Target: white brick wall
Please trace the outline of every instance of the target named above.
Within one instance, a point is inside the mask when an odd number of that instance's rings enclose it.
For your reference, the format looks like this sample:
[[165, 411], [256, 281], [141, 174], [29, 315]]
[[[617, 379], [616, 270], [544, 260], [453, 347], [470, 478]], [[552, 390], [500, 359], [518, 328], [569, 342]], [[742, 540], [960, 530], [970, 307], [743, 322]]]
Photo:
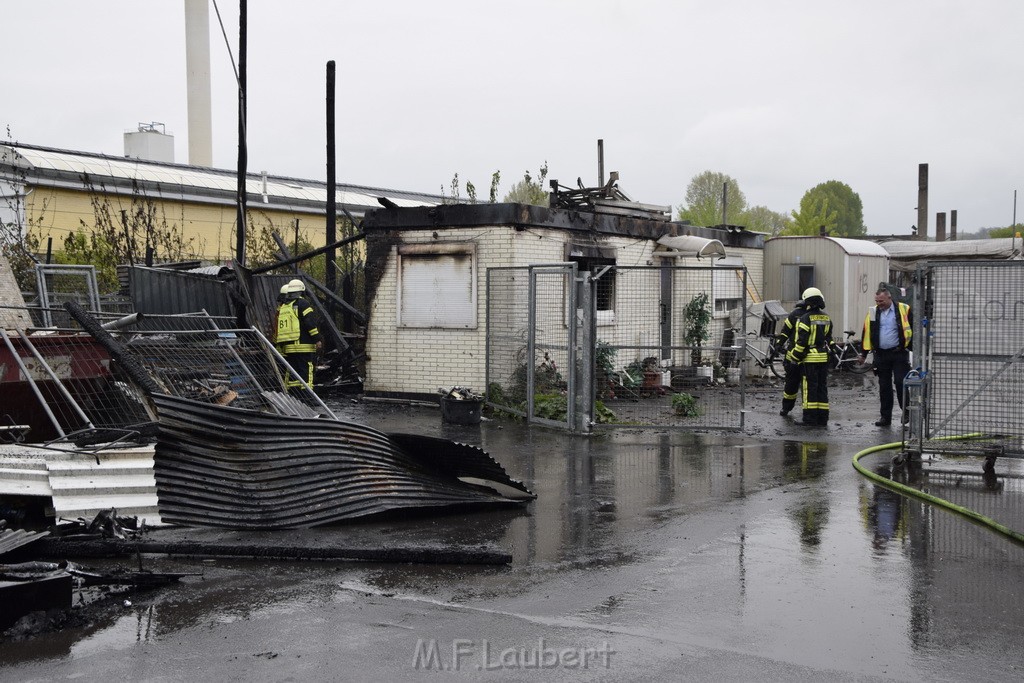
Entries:
[[[481, 393], [485, 390], [486, 276], [488, 268], [563, 262], [571, 235], [564, 231], [535, 228], [520, 231], [504, 226], [441, 230], [435, 240], [431, 231], [413, 230], [399, 234], [403, 244], [432, 244], [471, 243], [476, 244], [477, 324], [475, 329], [397, 328], [397, 252], [393, 247], [371, 308], [367, 340], [367, 373], [364, 386], [367, 391], [433, 394], [438, 387], [467, 386]], [[659, 336], [656, 323], [650, 330], [641, 330], [640, 321], [658, 321], [658, 290], [645, 283], [647, 297], [629, 299], [628, 305], [616, 304], [615, 325], [598, 327], [598, 338], [616, 345], [657, 344]], [[615, 248], [619, 266], [642, 266], [658, 263], [653, 258], [655, 243], [651, 240], [612, 236], [603, 241], [604, 246]], [[743, 257], [752, 281], [761, 287], [763, 262], [761, 249], [729, 250]], [[539, 320], [537, 326], [556, 336], [566, 327], [560, 315], [558, 320]], [[716, 345], [721, 337], [720, 324], [708, 344]], [[681, 305], [685, 305], [694, 292], [680, 292]], [[620, 358], [620, 366], [633, 359]], [[650, 276], [657, 282], [657, 273]]]

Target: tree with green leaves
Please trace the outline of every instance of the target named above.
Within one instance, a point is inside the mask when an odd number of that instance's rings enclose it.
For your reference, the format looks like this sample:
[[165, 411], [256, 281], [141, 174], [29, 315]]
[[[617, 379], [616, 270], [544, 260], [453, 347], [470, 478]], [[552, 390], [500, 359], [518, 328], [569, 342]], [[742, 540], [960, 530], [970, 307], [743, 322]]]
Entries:
[[828, 197], [816, 197], [808, 191], [801, 200], [799, 211], [792, 211], [792, 219], [789, 224], [780, 234], [785, 235], [818, 235], [823, 226], [827, 234], [831, 234], [835, 230], [838, 212], [830, 208]]
[[678, 211], [678, 219], [700, 226], [715, 226], [723, 223], [722, 199], [724, 185], [726, 189], [726, 209], [725, 224], [740, 224], [747, 209], [746, 199], [736, 180], [727, 174], [708, 170], [695, 176], [689, 183], [686, 193], [685, 206], [681, 206]]
[[505, 196], [503, 201], [507, 203], [518, 203], [547, 207], [549, 203], [549, 194], [544, 185], [548, 172], [548, 166], [546, 160], [541, 166], [535, 181], [528, 170], [524, 172], [524, 179], [514, 184], [510, 190]]
[[[862, 237], [868, 233], [863, 221], [863, 206], [859, 195], [848, 185], [838, 180], [830, 180], [814, 187], [807, 191], [802, 199], [799, 215], [794, 211], [794, 223], [799, 225], [799, 232], [784, 232], [784, 234], [818, 234], [820, 225], [825, 224], [831, 235], [839, 237]], [[834, 220], [827, 219], [834, 213]]]
[[783, 213], [773, 211], [764, 206], [754, 206], [747, 210], [741, 218], [739, 224], [754, 232], [766, 233], [772, 236], [777, 236], [787, 228], [790, 222], [790, 217]]
[[993, 228], [988, 231], [988, 238], [1007, 238], [1014, 237], [1019, 233], [1024, 236], [1024, 224], [1017, 223], [1019, 224], [1009, 226], [1002, 228]]

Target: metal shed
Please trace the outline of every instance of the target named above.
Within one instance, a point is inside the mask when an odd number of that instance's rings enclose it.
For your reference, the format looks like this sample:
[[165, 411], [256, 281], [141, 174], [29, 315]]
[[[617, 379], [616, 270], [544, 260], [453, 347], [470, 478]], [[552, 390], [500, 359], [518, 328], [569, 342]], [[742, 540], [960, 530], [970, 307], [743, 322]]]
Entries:
[[845, 238], [810, 236], [787, 236], [766, 240], [764, 253], [765, 275], [765, 299], [778, 299], [788, 311], [799, 300], [803, 289], [813, 286], [822, 290], [826, 303], [826, 310], [832, 318], [836, 338], [841, 340], [843, 330], [854, 330], [859, 338], [865, 312], [874, 302], [874, 295], [879, 283], [888, 280], [889, 254], [882, 246], [870, 241]]

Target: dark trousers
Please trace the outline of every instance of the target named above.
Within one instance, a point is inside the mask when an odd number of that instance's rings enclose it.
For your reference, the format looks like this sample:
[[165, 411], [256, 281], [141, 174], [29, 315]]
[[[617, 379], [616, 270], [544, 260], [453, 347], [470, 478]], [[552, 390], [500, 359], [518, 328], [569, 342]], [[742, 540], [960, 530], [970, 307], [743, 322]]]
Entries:
[[878, 379], [880, 402], [880, 417], [884, 420], [891, 420], [893, 407], [893, 389], [895, 388], [896, 396], [899, 406], [903, 408], [904, 379], [910, 370], [909, 352], [902, 349], [874, 349], [873, 354], [873, 366]]
[[785, 414], [789, 412], [795, 407], [797, 397], [799, 393], [802, 379], [802, 372], [800, 364], [784, 361], [785, 378], [783, 391], [782, 410]]
[[803, 423], [808, 424], [826, 425], [829, 418], [829, 406], [827, 381], [828, 373], [828, 362], [806, 363], [801, 364], [803, 376]]

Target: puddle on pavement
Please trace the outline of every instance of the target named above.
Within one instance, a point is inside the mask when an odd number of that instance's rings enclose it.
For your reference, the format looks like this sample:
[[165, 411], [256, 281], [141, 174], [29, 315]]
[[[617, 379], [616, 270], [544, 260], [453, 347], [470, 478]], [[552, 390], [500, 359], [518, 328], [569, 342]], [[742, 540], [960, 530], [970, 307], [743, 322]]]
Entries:
[[[511, 551], [513, 560], [509, 567], [236, 562], [220, 561], [205, 564], [207, 576], [133, 598], [134, 606], [105, 608], [85, 625], [41, 635], [20, 643], [0, 643], [0, 660], [10, 662], [78, 656], [115, 649], [182, 630], [209, 628], [238, 620], [269, 619], [314, 605], [351, 603], [367, 599], [346, 586], [366, 584], [375, 600], [394, 595], [413, 595], [442, 604], [479, 603], [528, 593], [539, 581], [565, 574], [575, 580], [649, 561], [661, 562], [666, 546], [644, 543], [672, 524], [702, 525], [702, 516], [766, 491], [765, 513], [731, 538], [711, 537], [701, 549], [680, 548], [680, 562], [706, 563], [707, 578], [735, 576], [726, 590], [745, 594], [753, 577], [776, 564], [812, 574], [818, 586], [835, 580], [835, 591], [849, 590], [850, 571], [862, 571], [859, 590], [874, 590], [872, 562], [904, 577], [918, 593], [939, 581], [968, 585], [983, 606], [997, 597], [1008, 563], [1020, 567], [1022, 555], [960, 521], [849, 476], [850, 449], [824, 442], [758, 441], [742, 435], [623, 431], [582, 438], [518, 425], [478, 428], [436, 426], [436, 414], [411, 420], [399, 410], [378, 428], [434, 434], [484, 447], [513, 477], [524, 480], [539, 497], [525, 509], [460, 514], [314, 530], [324, 542], [377, 537], [394, 544], [452, 543], [493, 546]], [[644, 607], [662, 598], [639, 595], [604, 596], [587, 612], [598, 619]], [[858, 566], [836, 576], [817, 574], [826, 563], [854, 557]], [[932, 646], [941, 641], [931, 621], [910, 629], [915, 638]], [[993, 585], [985, 586], [986, 572], [976, 572], [971, 556], [1001, 563], [989, 574]], [[800, 589], [795, 589], [792, 606], [779, 610], [775, 599], [762, 595], [767, 611], [801, 610]], [[935, 567], [935, 554], [964, 563]], [[671, 574], [677, 566], [670, 562], [658, 571]]]

